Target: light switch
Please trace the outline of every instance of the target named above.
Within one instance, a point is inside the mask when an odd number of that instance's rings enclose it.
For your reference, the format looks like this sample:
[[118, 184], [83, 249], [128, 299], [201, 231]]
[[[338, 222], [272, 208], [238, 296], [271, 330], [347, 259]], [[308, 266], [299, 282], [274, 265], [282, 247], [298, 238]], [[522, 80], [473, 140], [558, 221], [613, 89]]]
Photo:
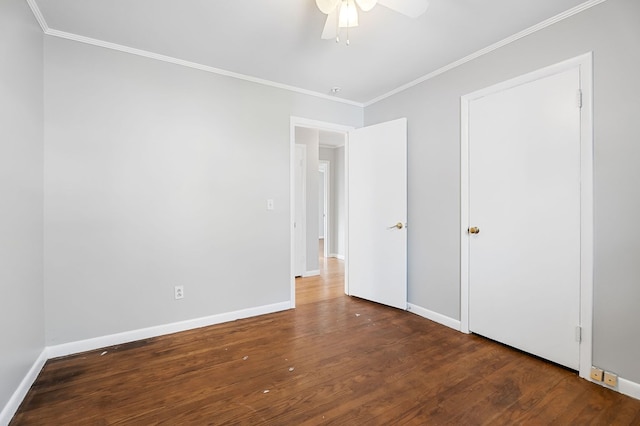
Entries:
[[272, 199], [268, 199], [267, 202], [267, 210], [274, 210], [274, 200]]

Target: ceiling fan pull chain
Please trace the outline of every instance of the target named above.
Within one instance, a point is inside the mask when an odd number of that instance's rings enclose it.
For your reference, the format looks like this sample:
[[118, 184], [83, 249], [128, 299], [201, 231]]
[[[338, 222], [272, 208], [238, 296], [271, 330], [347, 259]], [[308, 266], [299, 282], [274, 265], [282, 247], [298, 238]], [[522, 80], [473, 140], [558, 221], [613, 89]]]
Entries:
[[[336, 14], [336, 43], [339, 43], [340, 39], [340, 35], [339, 18], [339, 14], [340, 13]], [[340, 8], [340, 4], [336, 7]]]
[[[349, 28], [351, 25], [351, 14], [349, 13], [347, 13], [347, 47], [349, 44]], [[344, 4], [347, 9], [348, 12], [349, 8], [349, 2], [348, 2]], [[352, 7], [356, 7], [355, 3]]]

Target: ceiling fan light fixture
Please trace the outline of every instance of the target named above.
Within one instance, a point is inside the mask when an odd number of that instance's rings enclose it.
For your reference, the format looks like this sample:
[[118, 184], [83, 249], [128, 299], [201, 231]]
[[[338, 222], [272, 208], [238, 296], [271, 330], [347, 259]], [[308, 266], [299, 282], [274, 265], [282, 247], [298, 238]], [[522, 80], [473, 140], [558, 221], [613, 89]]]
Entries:
[[358, 16], [356, 6], [354, 0], [342, 0], [340, 5], [339, 18], [339, 22], [338, 24], [339, 28], [350, 28], [358, 26]]
[[340, 1], [341, 0], [316, 0], [316, 4], [322, 13], [327, 14], [333, 12], [338, 5]]
[[334, 39], [340, 43], [340, 32], [346, 32], [346, 44], [349, 45], [349, 28], [358, 27], [358, 7], [364, 12], [372, 10], [378, 3], [390, 9], [412, 18], [416, 18], [422, 15], [426, 10], [429, 4], [429, 0], [315, 0], [318, 7], [327, 16], [321, 37], [323, 39]]
[[373, 7], [377, 4], [378, 0], [356, 0], [357, 5], [363, 10], [361, 11], [367, 12], [373, 9]]

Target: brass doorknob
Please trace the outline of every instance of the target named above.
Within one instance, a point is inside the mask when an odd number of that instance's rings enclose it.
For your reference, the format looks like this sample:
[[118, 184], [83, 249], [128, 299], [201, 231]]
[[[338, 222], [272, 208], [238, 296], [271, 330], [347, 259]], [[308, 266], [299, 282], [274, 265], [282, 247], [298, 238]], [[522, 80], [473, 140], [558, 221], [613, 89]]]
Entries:
[[398, 229], [403, 229], [404, 226], [403, 223], [399, 222], [398, 223], [388, 228], [389, 229], [397, 228]]
[[481, 230], [477, 227], [470, 227], [468, 230], [469, 233], [472, 234], [478, 234], [480, 231]]

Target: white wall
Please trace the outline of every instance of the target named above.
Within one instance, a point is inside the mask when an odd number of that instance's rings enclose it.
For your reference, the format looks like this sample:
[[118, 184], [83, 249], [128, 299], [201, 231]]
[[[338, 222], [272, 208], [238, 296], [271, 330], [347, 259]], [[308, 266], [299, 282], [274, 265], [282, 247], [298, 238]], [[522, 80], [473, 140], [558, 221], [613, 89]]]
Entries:
[[[355, 107], [53, 37], [45, 37], [45, 243], [46, 341], [52, 345], [286, 301], [290, 298], [289, 128], [291, 115], [352, 126], [362, 125], [362, 108]], [[185, 299], [173, 300], [173, 285], [184, 285]], [[266, 211], [266, 199], [275, 199], [275, 211]]]
[[[0, 57], [2, 61], [0, 68], [0, 291], [0, 412], [4, 408], [31, 367], [44, 349], [43, 241], [43, 170], [43, 35], [26, 2], [22, 0], [3, 0], [0, 4]], [[4, 422], [2, 413], [0, 423]]]
[[305, 274], [319, 270], [319, 263], [318, 236], [319, 232], [318, 225], [319, 196], [318, 192], [319, 178], [318, 170], [319, 168], [319, 130], [315, 129], [300, 127], [295, 127], [295, 143], [306, 145], [307, 160], [306, 164], [306, 269]]
[[455, 319], [460, 319], [460, 212], [460, 97], [476, 90], [591, 51], [594, 55], [595, 191], [594, 364], [614, 372], [629, 380], [640, 383], [640, 337], [637, 330], [640, 319], [638, 304], [640, 297], [640, 229], [637, 225], [640, 214], [640, 179], [638, 131], [640, 84], [638, 73], [640, 66], [640, 3], [636, 0], [610, 0], [449, 71], [365, 109], [366, 125], [408, 116], [409, 240], [409, 302]]

